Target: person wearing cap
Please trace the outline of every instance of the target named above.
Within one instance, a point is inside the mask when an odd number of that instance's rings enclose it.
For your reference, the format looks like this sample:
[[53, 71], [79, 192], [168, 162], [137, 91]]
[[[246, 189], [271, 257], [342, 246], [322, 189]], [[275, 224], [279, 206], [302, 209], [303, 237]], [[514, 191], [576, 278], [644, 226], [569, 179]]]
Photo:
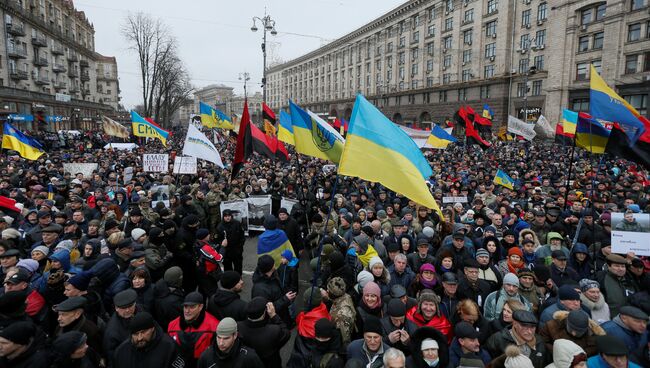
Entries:
[[517, 300], [523, 304], [528, 311], [532, 310], [532, 306], [530, 302], [519, 293], [520, 282], [516, 274], [512, 273], [509, 273], [504, 276], [502, 288], [489, 294], [485, 300], [484, 309], [484, 317], [491, 321], [499, 318], [504, 305], [507, 300], [512, 299]]
[[421, 291], [417, 298], [418, 304], [417, 306], [407, 311], [406, 318], [412, 321], [419, 327], [433, 327], [440, 331], [444, 335], [448, 338], [449, 342], [451, 342], [452, 331], [451, 324], [447, 318], [442, 313], [440, 309], [440, 297], [432, 291], [426, 289]]
[[560, 250], [556, 250], [551, 253], [552, 260], [552, 264], [550, 265], [551, 277], [554, 283], [558, 288], [565, 284], [570, 283], [577, 283], [581, 279], [577, 272], [571, 267], [567, 265], [568, 261], [568, 258], [564, 252]]
[[25, 313], [34, 321], [38, 323], [43, 323], [47, 315], [47, 308], [46, 301], [40, 293], [30, 285], [31, 274], [24, 268], [18, 266], [15, 271], [10, 272], [4, 282], [4, 292], [23, 291], [27, 294]]
[[219, 324], [216, 330], [216, 337], [210, 345], [202, 354], [197, 363], [197, 368], [239, 367], [261, 367], [265, 365], [254, 349], [245, 345], [239, 336], [237, 323], [233, 319], [228, 317], [222, 320]]
[[507, 255], [506, 259], [500, 261], [497, 266], [501, 274], [504, 276], [508, 273], [512, 273], [517, 274], [520, 269], [526, 267], [523, 256], [523, 250], [517, 246], [515, 246], [508, 249]]
[[439, 331], [431, 327], [423, 327], [417, 329], [411, 337], [411, 355], [407, 358], [406, 367], [427, 367], [443, 368], [449, 366], [449, 343], [444, 335]]
[[413, 321], [406, 319], [406, 306], [400, 299], [391, 299], [388, 303], [386, 310], [386, 314], [380, 320], [382, 326], [384, 343], [389, 346], [400, 350], [406, 354], [410, 354], [410, 336], [415, 333], [418, 327]]
[[564, 240], [561, 234], [557, 232], [549, 232], [547, 235], [547, 244], [540, 247], [536, 250], [536, 259], [544, 259], [546, 265], [550, 265], [552, 262], [552, 251], [561, 251], [565, 254], [568, 259], [569, 255], [569, 249], [563, 246], [563, 242]]
[[[482, 307], [488, 295], [492, 292], [490, 284], [486, 281], [480, 278], [479, 277], [481, 266], [477, 260], [473, 259], [468, 259], [463, 266], [464, 277], [460, 279], [457, 292], [458, 299], [470, 299]], [[480, 250], [484, 251], [479, 254], [484, 255], [485, 249], [480, 248]], [[478, 258], [479, 251], [477, 251], [477, 256]]]
[[643, 310], [633, 306], [626, 305], [620, 308], [619, 314], [609, 321], [603, 323], [602, 328], [606, 331], [608, 335], [615, 336], [625, 343], [629, 351], [634, 351], [641, 347], [648, 339], [649, 334], [646, 328], [649, 317]]
[[327, 284], [327, 299], [331, 300], [330, 314], [332, 317], [332, 321], [341, 334], [341, 342], [345, 344], [349, 343], [355, 326], [356, 316], [356, 309], [353, 301], [350, 295], [346, 293], [347, 287], [346, 283], [342, 277], [331, 277]]
[[531, 303], [532, 307], [531, 311], [537, 314], [541, 303], [546, 299], [544, 294], [536, 284], [535, 281], [535, 273], [531, 269], [526, 267], [527, 268], [520, 269], [517, 275], [520, 282], [519, 293]]
[[132, 231], [137, 228], [143, 229], [147, 233], [151, 227], [151, 223], [143, 217], [141, 210], [137, 207], [129, 209], [127, 215], [123, 217], [120, 227], [125, 234], [131, 234]]
[[457, 293], [459, 280], [455, 273], [451, 272], [447, 272], [442, 275], [441, 280], [442, 290], [442, 294], [440, 302], [440, 309], [442, 314], [449, 320], [451, 320], [451, 317], [454, 313], [461, 298], [459, 298]]
[[119, 268], [121, 272], [125, 273], [129, 267], [131, 255], [133, 254], [134, 250], [134, 246], [133, 241], [130, 236], [118, 242], [112, 256]]
[[280, 351], [290, 338], [291, 334], [284, 323], [275, 312], [273, 303], [267, 301], [262, 297], [256, 297], [249, 302], [247, 308], [247, 319], [243, 321], [238, 322], [238, 333], [239, 337], [245, 345], [254, 349], [258, 355], [265, 363], [265, 367], [282, 368], [282, 362]]
[[476, 259], [479, 265], [479, 279], [486, 281], [490, 287], [490, 292], [499, 290], [502, 284], [502, 276], [498, 269], [497, 264], [501, 255], [500, 241], [495, 237], [488, 237], [484, 239], [483, 247], [476, 250]]
[[20, 258], [20, 252], [16, 249], [7, 249], [4, 253], [0, 254], [0, 280], [5, 280], [10, 269], [16, 266]]
[[556, 302], [544, 308], [540, 316], [540, 323], [539, 327], [541, 328], [544, 324], [553, 319], [554, 314], [558, 311], [565, 311], [582, 310], [589, 316], [589, 310], [581, 305], [579, 290], [579, 286], [566, 284], [558, 288]]
[[631, 281], [627, 274], [627, 259], [620, 255], [612, 253], [606, 257], [608, 267], [606, 272], [601, 273], [597, 276], [597, 280], [600, 284], [601, 290], [610, 309], [610, 316], [612, 319], [619, 314], [620, 308], [627, 304], [627, 301], [630, 296], [638, 291], [638, 287]]
[[553, 341], [559, 339], [565, 339], [570, 340], [577, 344], [586, 351], [588, 356], [596, 355], [596, 345], [595, 340], [597, 336], [602, 336], [607, 332], [595, 321], [589, 318], [589, 315], [579, 308], [578, 310], [569, 311], [558, 311], [553, 314], [553, 319], [545, 323], [540, 329], [539, 334], [543, 337], [549, 351], [553, 349]]
[[459, 230], [454, 232], [448, 244], [447, 240], [449, 237], [443, 240], [443, 244], [438, 251], [435, 257], [440, 260], [443, 252], [447, 251], [451, 251], [453, 258], [453, 263], [455, 267], [462, 266], [467, 259], [474, 258], [474, 246], [472, 240], [465, 235], [465, 231]]
[[47, 227], [52, 223], [52, 212], [42, 210], [37, 212], [38, 224], [35, 226], [25, 234], [25, 244], [34, 244], [40, 242], [42, 239], [42, 230]]
[[416, 252], [411, 253], [407, 255], [407, 259], [410, 269], [414, 272], [419, 271], [421, 266], [426, 263], [435, 264], [435, 259], [429, 252], [431, 248], [430, 243], [430, 239], [420, 234], [417, 239], [417, 243]]
[[0, 330], [0, 367], [23, 368], [43, 368], [50, 367], [47, 351], [43, 345], [42, 339], [37, 339], [38, 329], [31, 321], [17, 321]]
[[167, 367], [174, 368], [187, 366], [179, 352], [176, 344], [171, 337], [164, 333], [163, 329], [157, 324], [149, 313], [145, 312], [141, 312], [130, 320], [128, 324], [128, 333], [127, 337], [116, 349], [112, 359], [114, 367], [136, 368], [153, 367]]
[[538, 321], [532, 312], [525, 310], [518, 310], [513, 313], [513, 319], [512, 326], [506, 328], [493, 334], [488, 340], [485, 346], [493, 359], [500, 357], [509, 345], [513, 345], [517, 346], [522, 354], [531, 360], [534, 368], [542, 368], [552, 361], [551, 357], [541, 336], [535, 332]]
[[[201, 355], [210, 345], [214, 338], [214, 334], [220, 321], [204, 309], [204, 296], [200, 293], [195, 291], [188, 294], [185, 298], [183, 304], [183, 314], [170, 322], [167, 331], [179, 347], [180, 353], [187, 365], [194, 366]], [[187, 337], [192, 336], [192, 338]]]
[[243, 321], [247, 319], [247, 314], [246, 312], [248, 303], [240, 298], [240, 294], [244, 287], [244, 282], [240, 274], [233, 270], [223, 272], [219, 281], [219, 287], [214, 294], [209, 297], [208, 302], [207, 311], [220, 320], [227, 317], [231, 317], [236, 321]]
[[251, 292], [251, 298], [259, 296], [263, 297], [274, 304], [276, 312], [288, 326], [292, 328], [295, 320], [289, 316], [289, 306], [293, 301], [297, 294], [295, 290], [283, 291], [282, 283], [275, 268], [275, 259], [267, 254], [259, 256], [256, 269], [252, 277], [253, 284]]
[[587, 245], [583, 243], [576, 243], [571, 250], [569, 259], [568, 266], [576, 271], [580, 280], [587, 278], [588, 279], [595, 279], [594, 263], [589, 253]]
[[198, 251], [196, 255], [197, 261], [198, 283], [199, 291], [206, 295], [213, 295], [218, 288], [218, 282], [222, 273], [221, 264], [223, 256], [220, 252], [223, 248], [214, 246], [211, 241], [211, 236], [208, 229], [202, 228], [196, 231], [196, 242], [194, 248]]
[[222, 221], [217, 225], [217, 229], [215, 243], [225, 248], [224, 258], [222, 262], [225, 271], [232, 270], [236, 270], [241, 276], [242, 272], [243, 252], [243, 247], [246, 239], [242, 225], [239, 221], [234, 218], [231, 210], [227, 209], [223, 211], [222, 217]]
[[630, 361], [630, 352], [625, 343], [615, 336], [606, 335], [604, 336], [599, 336], [596, 341], [598, 354], [587, 359], [587, 366], [590, 368], [641, 368], [641, 366], [635, 363]]
[[479, 339], [479, 332], [470, 323], [463, 321], [457, 323], [454, 329], [454, 338], [449, 348], [449, 354], [450, 366], [457, 367], [460, 363], [461, 358], [472, 358], [481, 360], [486, 365], [492, 360], [488, 352], [482, 348]]
[[54, 310], [58, 315], [57, 319], [58, 325], [55, 330], [54, 336], [59, 336], [70, 331], [79, 331], [85, 333], [88, 337], [88, 345], [92, 347], [96, 352], [102, 352], [102, 335], [98, 326], [85, 316], [84, 311], [87, 301], [84, 297], [71, 297], [54, 306]]
[[283, 230], [287, 236], [295, 251], [299, 254], [301, 253], [303, 245], [303, 239], [298, 222], [290, 215], [286, 208], [282, 207], [278, 210], [278, 229]]
[[380, 320], [374, 316], [369, 316], [363, 326], [363, 338], [352, 341], [347, 348], [347, 356], [348, 360], [357, 359], [361, 361], [365, 367], [379, 368], [383, 366], [383, 354], [389, 347], [382, 338], [383, 332], [382, 326]]
[[306, 344], [295, 344], [287, 365], [290, 367], [301, 367], [305, 366], [316, 367], [341, 367], [345, 365], [345, 350], [347, 343], [343, 344], [341, 340], [341, 336], [337, 327], [333, 322], [326, 318], [322, 318], [315, 322], [315, 338]]
[[90, 348], [87, 343], [87, 337], [85, 333], [78, 331], [71, 331], [63, 334], [56, 338], [52, 343], [51, 367], [55, 368], [76, 367], [99, 367], [101, 359], [99, 353]]

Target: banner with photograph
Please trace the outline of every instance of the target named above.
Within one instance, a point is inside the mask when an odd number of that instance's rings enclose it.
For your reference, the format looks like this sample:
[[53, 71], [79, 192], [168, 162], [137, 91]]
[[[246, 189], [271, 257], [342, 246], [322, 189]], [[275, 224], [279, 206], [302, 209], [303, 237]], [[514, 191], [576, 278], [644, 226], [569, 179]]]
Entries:
[[650, 214], [644, 213], [633, 213], [612, 213], [611, 220], [612, 228], [611, 241], [613, 253], [625, 254], [631, 252], [638, 256], [650, 256]]
[[67, 172], [74, 176], [78, 173], [82, 174], [84, 178], [91, 178], [93, 171], [98, 168], [98, 163], [63, 163], [64, 172]]
[[249, 230], [253, 230], [264, 231], [264, 222], [265, 216], [271, 214], [271, 209], [272, 203], [270, 195], [266, 195], [262, 196], [251, 196], [245, 199], [248, 205], [248, 226]]
[[248, 203], [244, 200], [235, 200], [233, 201], [225, 201], [221, 202], [220, 207], [221, 215], [223, 219], [223, 211], [227, 209], [232, 210], [233, 218], [241, 223], [243, 228], [248, 236]]
[[152, 194], [151, 199], [151, 205], [154, 209], [158, 203], [161, 202], [163, 203], [165, 207], [169, 208], [170, 204], [169, 197], [170, 199], [169, 189], [169, 185], [155, 185], [151, 187], [150, 192]]
[[196, 157], [188, 156], [177, 156], [174, 161], [173, 174], [197, 174], [197, 161]]
[[281, 208], [285, 208], [289, 214], [291, 214], [292, 208], [299, 203], [299, 201], [295, 199], [290, 199], [282, 197], [280, 202], [280, 206]]
[[168, 172], [168, 166], [169, 154], [143, 154], [142, 165], [145, 172]]

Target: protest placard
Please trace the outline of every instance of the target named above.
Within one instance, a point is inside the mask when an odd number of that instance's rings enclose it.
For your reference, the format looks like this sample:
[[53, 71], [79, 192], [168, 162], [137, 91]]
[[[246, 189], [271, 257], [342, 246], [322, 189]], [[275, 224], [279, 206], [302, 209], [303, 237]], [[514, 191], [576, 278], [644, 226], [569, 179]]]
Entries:
[[263, 196], [251, 196], [245, 199], [248, 205], [248, 226], [249, 230], [253, 230], [264, 231], [264, 222], [265, 216], [271, 214], [271, 205], [272, 203], [270, 194]]
[[650, 256], [650, 214], [644, 213], [612, 213], [611, 220], [612, 230], [611, 235], [612, 253], [625, 254], [632, 252], [637, 256]]
[[452, 197], [454, 196], [451, 196], [447, 197], [443, 197], [442, 201], [444, 202], [442, 203], [467, 203], [468, 201], [467, 197], [465, 196], [460, 196]]
[[220, 209], [222, 217], [223, 219], [223, 211], [227, 209], [232, 211], [232, 215], [235, 220], [239, 221], [247, 234], [248, 234], [248, 203], [244, 200], [236, 200], [232, 201], [225, 201], [221, 202]]
[[196, 157], [186, 156], [177, 156], [174, 161], [173, 174], [197, 174], [197, 162]]
[[143, 154], [143, 158], [142, 162], [143, 168], [145, 172], [168, 172], [168, 166], [169, 154]]
[[97, 169], [98, 165], [97, 163], [63, 163], [64, 172], [68, 172], [74, 176], [78, 173], [82, 174], [84, 178], [91, 178], [93, 171]]
[[536, 132], [534, 130], [534, 124], [530, 124], [523, 121], [512, 116], [509, 116], [508, 119], [508, 129], [507, 127], [508, 132], [522, 136], [525, 139], [530, 141], [536, 136]]

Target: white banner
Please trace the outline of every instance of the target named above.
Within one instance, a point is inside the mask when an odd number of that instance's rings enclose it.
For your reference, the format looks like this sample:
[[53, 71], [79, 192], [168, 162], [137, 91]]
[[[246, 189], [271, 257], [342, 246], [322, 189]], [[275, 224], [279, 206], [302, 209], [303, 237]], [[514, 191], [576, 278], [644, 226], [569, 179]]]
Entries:
[[224, 169], [220, 154], [211, 141], [193, 125], [188, 125], [188, 132], [185, 141], [182, 154], [187, 156], [191, 156], [212, 162], [218, 166]]
[[292, 208], [299, 203], [298, 200], [294, 199], [289, 199], [282, 197], [280, 202], [280, 206], [281, 208], [285, 208], [289, 214], [291, 214]]
[[612, 230], [611, 237], [612, 253], [626, 254], [632, 251], [637, 256], [650, 256], [650, 214], [644, 213], [631, 213], [627, 214], [621, 213], [612, 213], [611, 220]]
[[270, 194], [263, 196], [251, 196], [245, 199], [248, 205], [248, 230], [255, 230], [264, 231], [264, 220], [265, 216], [271, 214], [271, 207], [272, 203]]
[[74, 176], [78, 173], [82, 174], [84, 178], [91, 178], [93, 171], [97, 169], [98, 165], [97, 163], [63, 163], [64, 172], [68, 172]]
[[235, 220], [239, 221], [247, 234], [248, 234], [248, 203], [244, 200], [236, 200], [232, 201], [225, 201], [221, 202], [220, 207], [221, 214], [223, 219], [223, 211], [227, 209], [232, 211], [232, 215]]
[[123, 183], [126, 185], [132, 180], [134, 171], [133, 167], [125, 167], [123, 173]]
[[177, 156], [174, 161], [173, 174], [197, 174], [197, 161], [195, 157], [187, 156]]
[[554, 138], [555, 133], [553, 129], [547, 119], [542, 115], [540, 115], [535, 126], [536, 130], [537, 130], [541, 131], [542, 135], [547, 138]]
[[168, 172], [168, 166], [169, 154], [143, 154], [142, 165], [145, 172]]
[[536, 136], [534, 129], [534, 124], [526, 123], [514, 117], [509, 115], [508, 118], [508, 132], [519, 135], [530, 141]]
[[468, 202], [468, 198], [465, 196], [461, 196], [455, 197], [452, 196], [448, 197], [443, 197], [442, 200], [443, 203], [466, 203]]

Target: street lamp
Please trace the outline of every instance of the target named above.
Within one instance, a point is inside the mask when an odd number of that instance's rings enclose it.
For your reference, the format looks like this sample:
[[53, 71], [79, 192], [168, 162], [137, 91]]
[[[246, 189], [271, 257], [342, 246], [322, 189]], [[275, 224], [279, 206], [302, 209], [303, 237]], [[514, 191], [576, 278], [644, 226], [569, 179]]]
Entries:
[[275, 20], [271, 19], [270, 15], [266, 15], [262, 18], [255, 16], [252, 18], [253, 22], [251, 29], [252, 32], [256, 32], [258, 30], [256, 21], [260, 22], [263, 28], [263, 41], [261, 45], [263, 56], [263, 76], [262, 80], [263, 96], [263, 102], [266, 103], [266, 57], [267, 31], [270, 31], [270, 34], [274, 36], [278, 34], [275, 28]]
[[247, 81], [251, 80], [250, 79], [250, 74], [247, 72], [242, 72], [244, 73], [239, 73], [239, 78], [237, 78], [241, 81], [242, 79], [244, 82], [244, 90], [245, 98], [247, 98]]

